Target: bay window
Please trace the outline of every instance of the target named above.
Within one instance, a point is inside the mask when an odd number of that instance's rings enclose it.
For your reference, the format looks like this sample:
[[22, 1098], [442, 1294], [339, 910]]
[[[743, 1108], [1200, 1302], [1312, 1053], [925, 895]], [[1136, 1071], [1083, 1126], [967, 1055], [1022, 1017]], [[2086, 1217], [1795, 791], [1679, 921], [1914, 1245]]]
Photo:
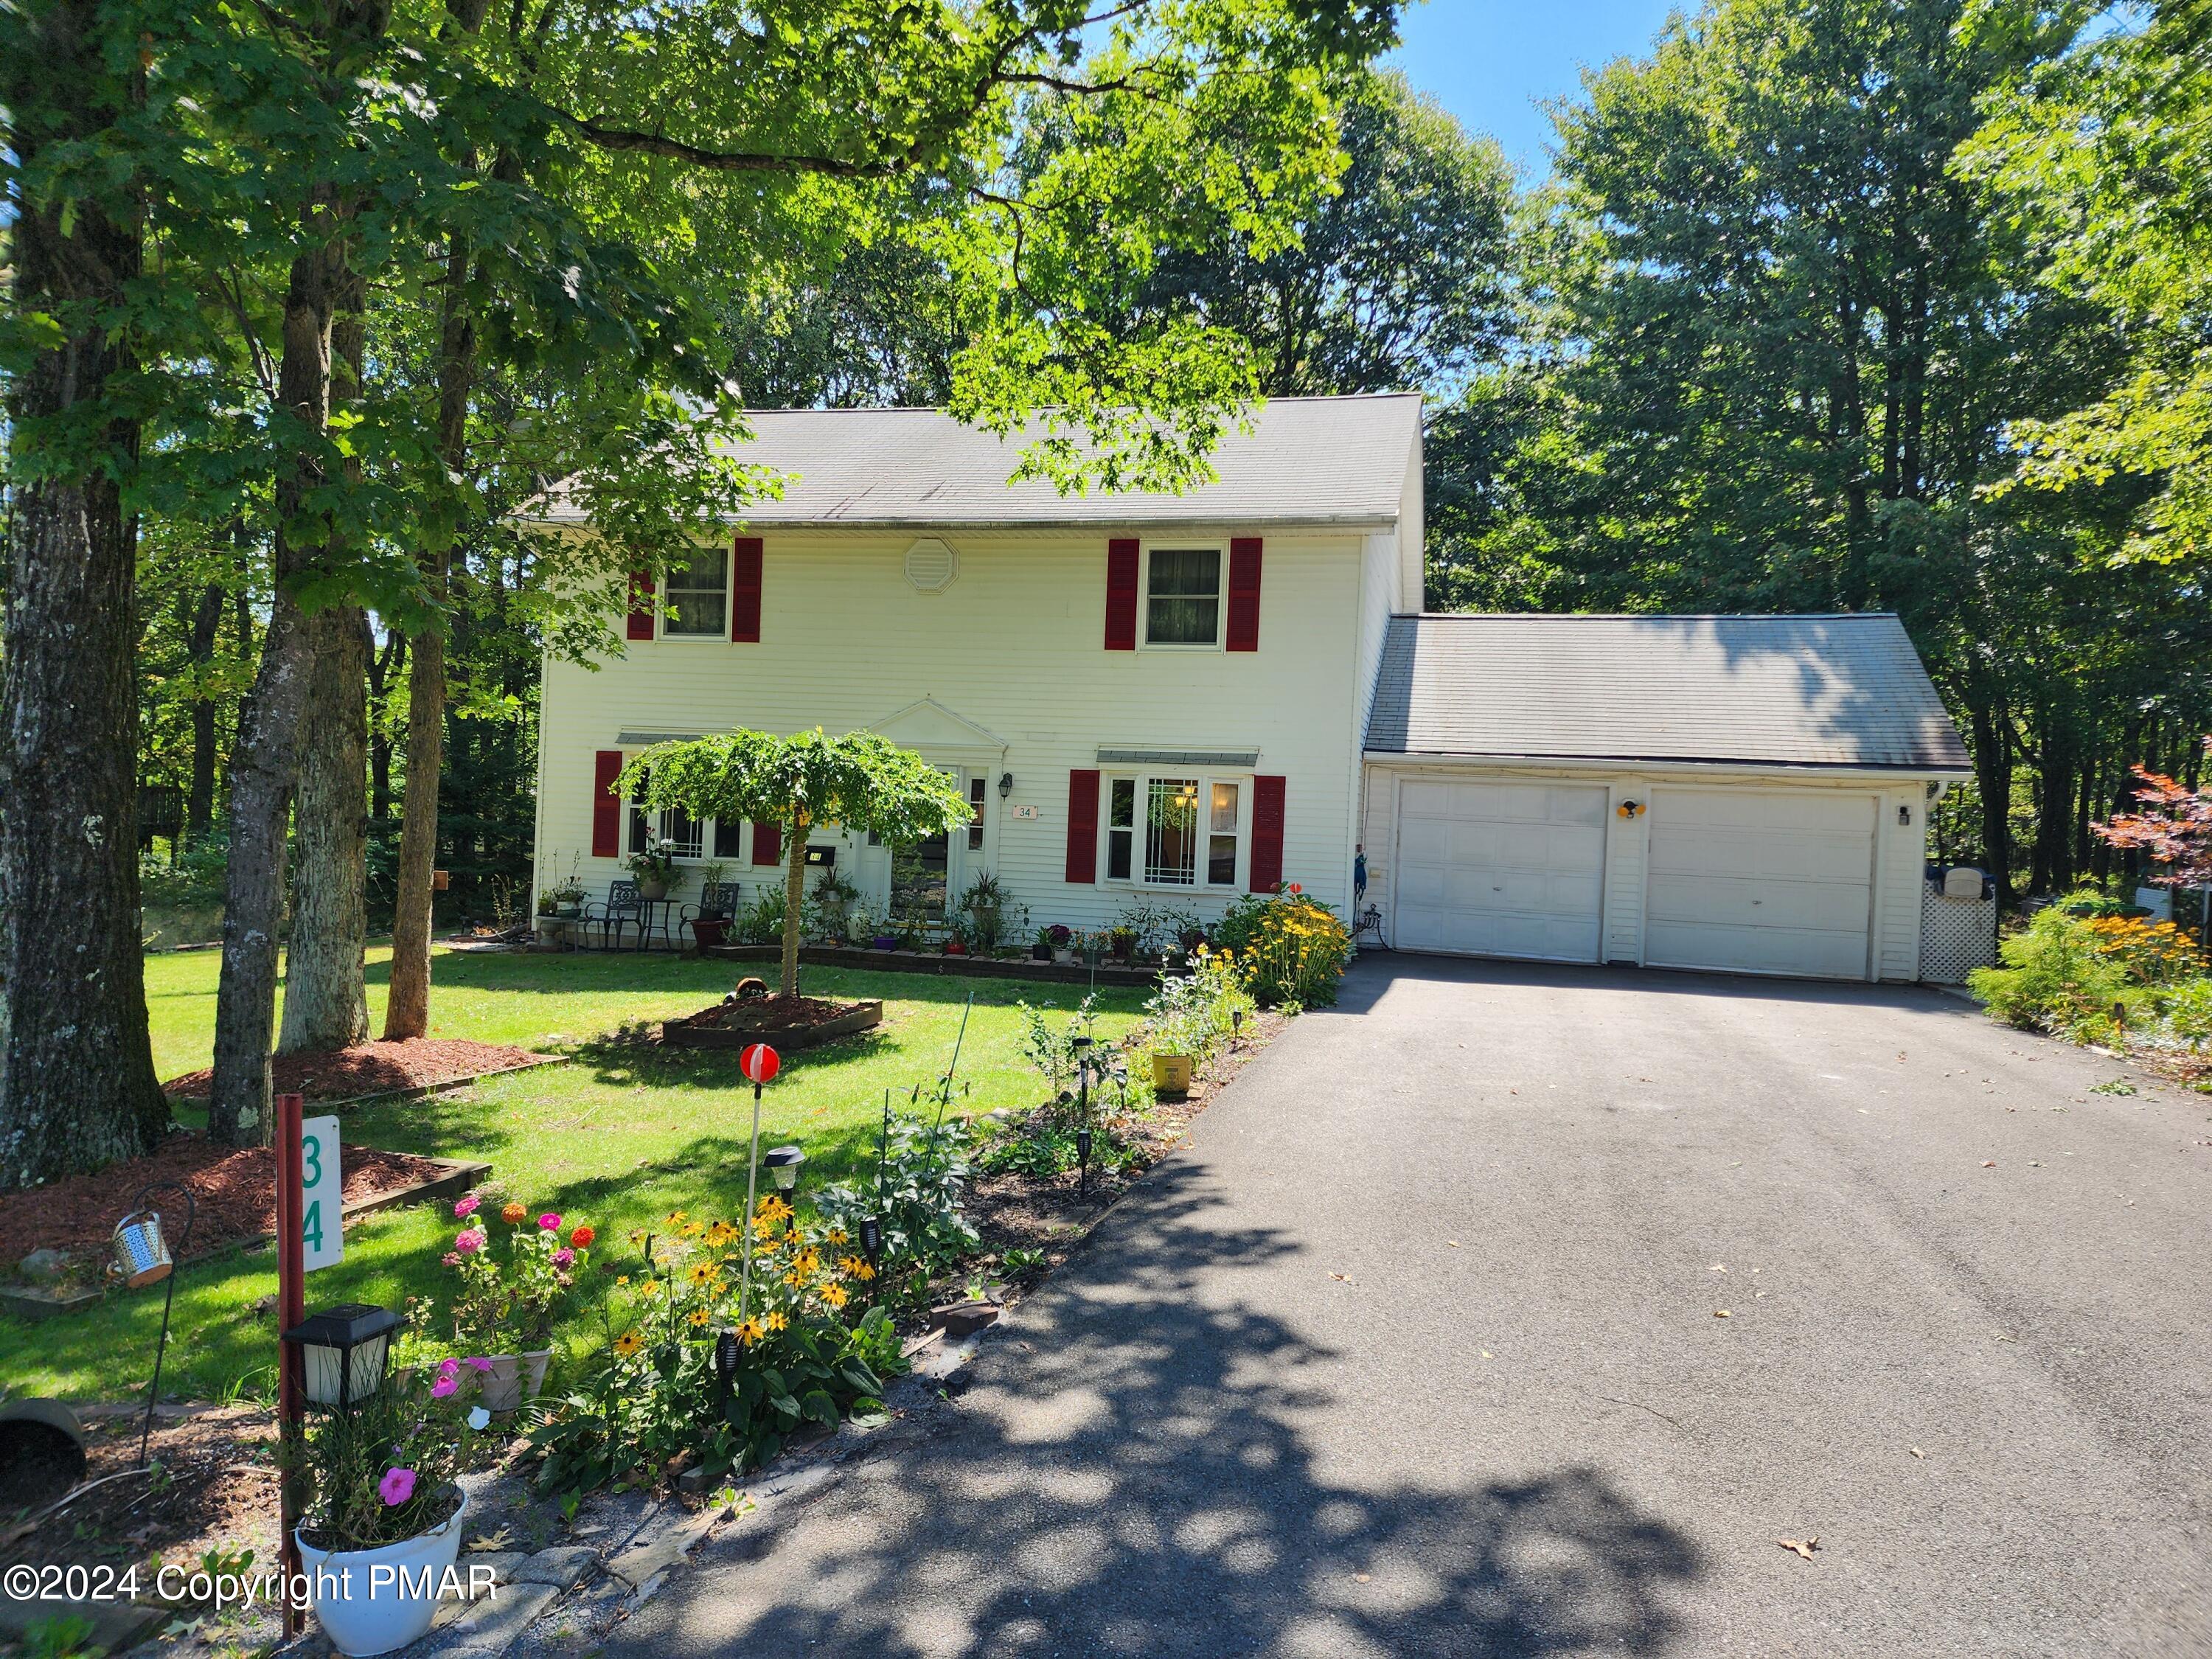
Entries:
[[1107, 778], [1104, 822], [1106, 880], [1189, 890], [1233, 889], [1237, 884], [1244, 832], [1244, 805], [1249, 780], [1179, 774], [1138, 775]]

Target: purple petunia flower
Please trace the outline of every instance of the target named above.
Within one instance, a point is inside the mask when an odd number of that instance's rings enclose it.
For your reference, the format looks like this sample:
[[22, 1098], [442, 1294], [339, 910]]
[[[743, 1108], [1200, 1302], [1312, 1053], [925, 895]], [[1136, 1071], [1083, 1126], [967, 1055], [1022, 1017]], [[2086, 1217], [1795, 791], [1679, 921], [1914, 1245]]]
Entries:
[[451, 1396], [459, 1388], [458, 1377], [451, 1374], [441, 1374], [434, 1382], [430, 1392], [433, 1398], [441, 1400]]
[[394, 1468], [388, 1470], [380, 1481], [378, 1488], [380, 1498], [387, 1507], [396, 1507], [405, 1503], [413, 1496], [416, 1483], [416, 1474], [412, 1468]]
[[437, 1374], [442, 1377], [450, 1377], [455, 1376], [458, 1372], [460, 1362], [456, 1358], [450, 1357], [441, 1362], [437, 1369]]
[[557, 1231], [562, 1224], [562, 1218], [558, 1213], [548, 1212], [538, 1217], [538, 1225], [546, 1231]]
[[488, 1374], [493, 1370], [493, 1362], [489, 1358], [478, 1357], [470, 1357], [465, 1363], [479, 1374]]

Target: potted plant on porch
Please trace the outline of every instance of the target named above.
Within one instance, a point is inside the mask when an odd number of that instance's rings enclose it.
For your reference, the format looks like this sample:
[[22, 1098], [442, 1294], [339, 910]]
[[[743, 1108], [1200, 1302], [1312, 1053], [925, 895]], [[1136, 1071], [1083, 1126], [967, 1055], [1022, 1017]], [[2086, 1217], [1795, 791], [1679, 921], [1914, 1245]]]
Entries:
[[726, 944], [732, 920], [723, 890], [729, 867], [725, 862], [711, 860], [701, 865], [697, 872], [700, 884], [701, 900], [697, 912], [690, 923], [696, 944], [702, 951]]
[[641, 849], [629, 855], [623, 861], [637, 884], [640, 899], [657, 901], [665, 897], [676, 878], [675, 844], [663, 838], [651, 836]]
[[1033, 960], [1048, 963], [1054, 959], [1054, 951], [1052, 937], [1054, 929], [1050, 927], [1041, 927], [1036, 932], [1030, 952]]
[[[367, 1400], [316, 1418], [289, 1456], [303, 1465], [310, 1484], [310, 1504], [295, 1534], [314, 1610], [333, 1648], [354, 1659], [386, 1653], [413, 1643], [428, 1630], [439, 1606], [443, 1577], [456, 1562], [468, 1500], [456, 1482], [461, 1464], [459, 1365], [393, 1376]], [[471, 1426], [481, 1427], [487, 1419], [471, 1415]]]

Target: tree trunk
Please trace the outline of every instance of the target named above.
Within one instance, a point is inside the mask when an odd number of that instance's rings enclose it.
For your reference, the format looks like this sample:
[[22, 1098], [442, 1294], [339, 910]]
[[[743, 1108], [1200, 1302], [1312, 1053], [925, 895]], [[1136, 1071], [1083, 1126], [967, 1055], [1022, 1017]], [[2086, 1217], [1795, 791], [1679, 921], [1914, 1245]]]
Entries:
[[1982, 813], [1984, 852], [1995, 884], [1996, 898], [2000, 912], [2009, 908], [2013, 896], [2010, 884], [2008, 812], [2012, 773], [2009, 737], [1996, 709], [1977, 699], [1970, 706], [1970, 723], [1973, 736], [1974, 763]]
[[[203, 683], [197, 684], [191, 711], [192, 754], [185, 815], [184, 838], [188, 846], [205, 840], [212, 820], [216, 761], [216, 704]], [[203, 677], [213, 661], [226, 596], [222, 584], [210, 582], [203, 592], [194, 613], [188, 640], [189, 660]]]
[[[0, 642], [0, 890], [6, 896], [0, 951], [7, 1000], [0, 1018], [0, 1188], [38, 1184], [151, 1150], [169, 1117], [150, 1057], [141, 952], [135, 791], [137, 740], [135, 526], [125, 511], [119, 480], [137, 461], [137, 424], [113, 418], [82, 435], [103, 451], [79, 472], [30, 477], [20, 487], [6, 543], [4, 642]], [[36, 357], [9, 389], [12, 429], [98, 418], [111, 380], [131, 368], [108, 321], [141, 270], [141, 233], [95, 200], [78, 200], [69, 215], [37, 196], [19, 204], [12, 231], [15, 310], [54, 314], [75, 331]], [[94, 97], [105, 42], [97, 5], [63, 0], [31, 14], [40, 51], [0, 72], [0, 99], [20, 116], [35, 106], [44, 120], [19, 122], [12, 131], [19, 181], [48, 147], [94, 146], [105, 121]]]
[[407, 659], [406, 639], [395, 632], [380, 647], [372, 647], [368, 660], [372, 703], [370, 748], [370, 811], [372, 820], [380, 825], [389, 822], [392, 811], [392, 764], [393, 744], [388, 723], [383, 717], [393, 672], [405, 664]]
[[[387, 1040], [422, 1036], [428, 1030], [434, 900], [432, 884], [436, 853], [446, 708], [446, 644], [442, 621], [424, 628], [415, 640], [410, 667], [406, 786], [397, 875], [392, 954], [384, 1036]], [[439, 453], [448, 477], [461, 477], [466, 463], [466, 423], [477, 367], [477, 336], [465, 282], [471, 258], [467, 245], [456, 241], [447, 252], [448, 281], [441, 314]], [[444, 604], [449, 573], [448, 552], [442, 545], [422, 556], [423, 577], [434, 601]], [[474, 0], [461, 21], [472, 31], [481, 20], [483, 6]]]
[[220, 1145], [264, 1143], [270, 1130], [270, 1066], [289, 810], [296, 777], [300, 730], [313, 676], [313, 653], [309, 628], [291, 592], [296, 578], [314, 568], [325, 551], [319, 543], [301, 540], [300, 524], [313, 521], [307, 503], [325, 482], [320, 440], [329, 419], [332, 319], [337, 299], [349, 287], [344, 245], [321, 221], [335, 206], [326, 191], [304, 228], [322, 239], [293, 259], [283, 314], [278, 403], [306, 432], [301, 443], [283, 458], [276, 483], [274, 595], [254, 686], [242, 705], [232, 766], [225, 915], [208, 1133]]
[[313, 657], [307, 708], [301, 725], [299, 775], [294, 812], [295, 881], [278, 1053], [331, 1051], [365, 1040], [369, 1033], [364, 980], [366, 845], [364, 799], [367, 744], [365, 614], [355, 606], [331, 606], [307, 620]]
[[799, 994], [799, 945], [806, 864], [806, 845], [811, 827], [805, 814], [800, 813], [784, 828], [787, 837], [786, 908], [778, 995], [793, 999]]

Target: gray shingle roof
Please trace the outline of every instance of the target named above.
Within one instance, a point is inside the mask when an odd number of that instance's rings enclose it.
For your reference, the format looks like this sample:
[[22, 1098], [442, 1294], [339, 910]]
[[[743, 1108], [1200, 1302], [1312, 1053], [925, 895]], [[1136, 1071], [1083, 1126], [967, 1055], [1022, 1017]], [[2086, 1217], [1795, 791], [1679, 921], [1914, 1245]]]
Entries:
[[[746, 416], [754, 435], [732, 453], [788, 475], [781, 499], [756, 503], [745, 516], [749, 525], [824, 524], [894, 526], [1221, 522], [1378, 524], [1396, 520], [1415, 457], [1422, 398], [1411, 394], [1275, 399], [1257, 411], [1251, 436], [1229, 431], [1212, 459], [1218, 479], [1182, 495], [1146, 492], [1063, 497], [1045, 481], [1007, 484], [1023, 447], [929, 409], [755, 410]], [[556, 489], [547, 498], [548, 520], [573, 522], [579, 515]]]
[[1967, 753], [1900, 622], [1892, 614], [1760, 617], [1458, 615], [1395, 616], [1389, 623], [1365, 740], [1369, 752], [1419, 755], [1723, 763], [1891, 769], [1942, 774], [1969, 771]]

